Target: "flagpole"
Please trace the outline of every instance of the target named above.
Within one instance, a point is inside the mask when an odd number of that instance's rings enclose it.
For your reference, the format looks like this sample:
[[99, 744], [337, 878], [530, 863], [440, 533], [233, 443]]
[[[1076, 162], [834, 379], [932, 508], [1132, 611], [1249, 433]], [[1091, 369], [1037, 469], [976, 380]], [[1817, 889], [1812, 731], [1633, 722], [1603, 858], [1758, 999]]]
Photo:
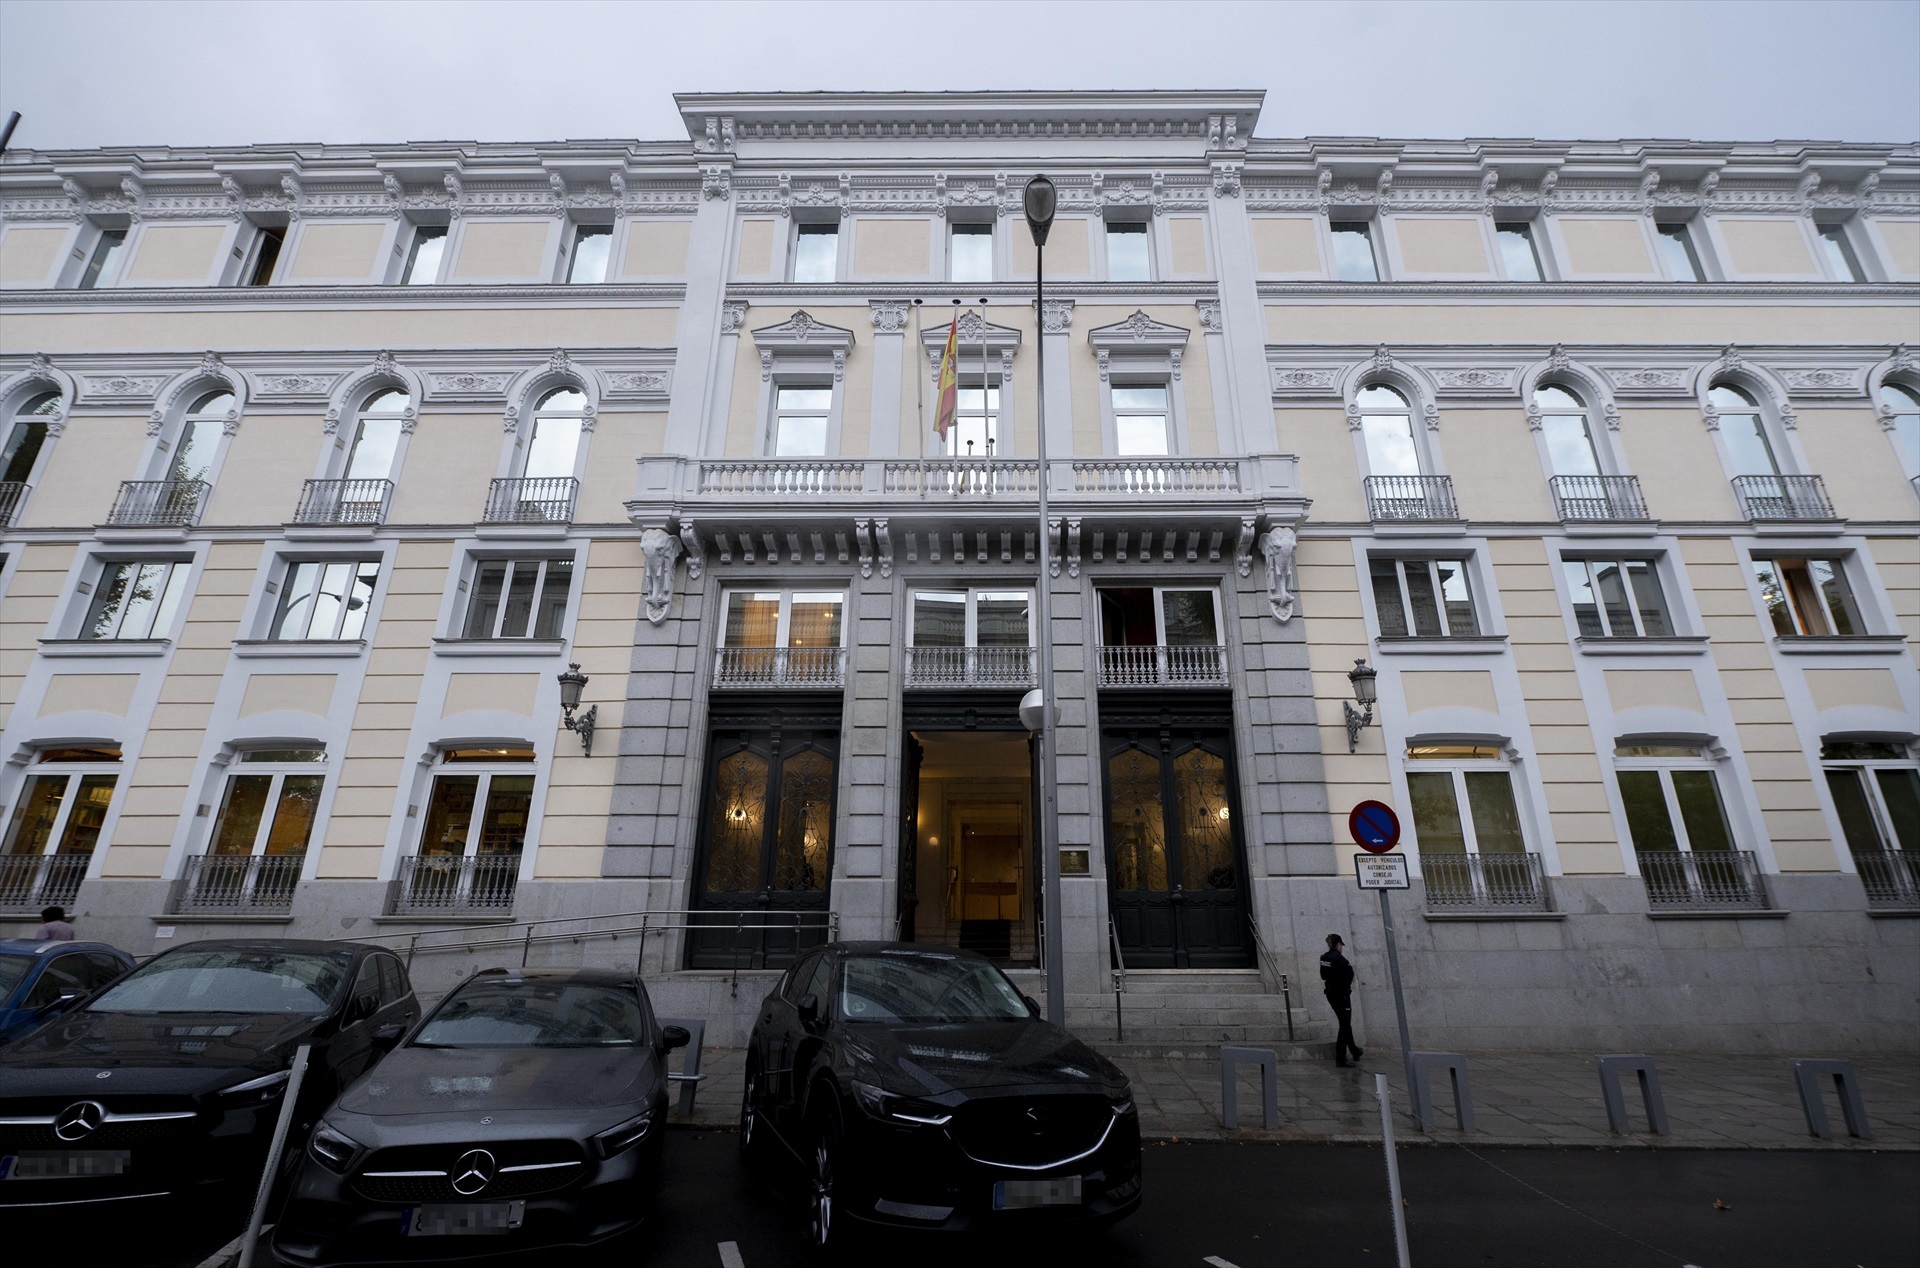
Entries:
[[924, 354], [924, 348], [921, 321], [923, 300], [916, 297], [913, 302], [915, 327], [913, 349], [908, 358], [909, 367], [916, 376], [917, 432], [917, 481], [920, 498], [926, 497], [925, 434], [926, 426], [924, 392], [924, 373], [917, 358]]
[[980, 347], [982, 374], [982, 409], [983, 443], [986, 453], [986, 464], [984, 472], [985, 490], [989, 497], [993, 491], [993, 453], [995, 448], [993, 430], [989, 428], [989, 394], [987, 328], [985, 309], [989, 301], [984, 295], [981, 299], [981, 332]]
[[[960, 414], [958, 399], [959, 348], [956, 340], [954, 357], [955, 401], [953, 419], [943, 440], [950, 445], [950, 494], [957, 498], [961, 491], [962, 472], [958, 465], [960, 439], [958, 435]], [[952, 300], [955, 310], [954, 321], [957, 327], [961, 299], [957, 297]]]

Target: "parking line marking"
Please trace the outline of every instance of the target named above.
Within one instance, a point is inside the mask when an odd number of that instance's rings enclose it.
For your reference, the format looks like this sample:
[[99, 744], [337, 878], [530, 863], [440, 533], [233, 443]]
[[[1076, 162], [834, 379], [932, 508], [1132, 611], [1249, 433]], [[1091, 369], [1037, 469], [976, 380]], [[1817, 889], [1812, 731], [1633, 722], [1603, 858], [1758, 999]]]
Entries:
[[1201, 1261], [1213, 1267], [1211, 1268], [1238, 1268], [1238, 1266], [1218, 1256], [1207, 1256]]
[[719, 1255], [723, 1268], [745, 1268], [744, 1262], [736, 1242], [726, 1241], [718, 1244]]

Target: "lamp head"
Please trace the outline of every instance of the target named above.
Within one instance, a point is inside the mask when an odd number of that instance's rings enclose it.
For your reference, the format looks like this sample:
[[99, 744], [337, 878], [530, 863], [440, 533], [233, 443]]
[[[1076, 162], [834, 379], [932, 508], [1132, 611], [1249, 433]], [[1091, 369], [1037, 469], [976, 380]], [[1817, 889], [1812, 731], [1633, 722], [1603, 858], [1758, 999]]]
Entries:
[[1367, 665], [1364, 659], [1356, 659], [1354, 668], [1347, 675], [1353, 686], [1355, 700], [1362, 705], [1370, 706], [1377, 700], [1377, 689], [1376, 684], [1377, 670]]
[[1026, 184], [1023, 195], [1023, 205], [1026, 218], [1036, 246], [1044, 246], [1057, 209], [1057, 191], [1055, 186], [1046, 176], [1035, 176]]
[[568, 671], [557, 676], [560, 687], [561, 703], [564, 712], [570, 715], [579, 705], [583, 689], [589, 680], [587, 676], [581, 673], [578, 663], [571, 663]]

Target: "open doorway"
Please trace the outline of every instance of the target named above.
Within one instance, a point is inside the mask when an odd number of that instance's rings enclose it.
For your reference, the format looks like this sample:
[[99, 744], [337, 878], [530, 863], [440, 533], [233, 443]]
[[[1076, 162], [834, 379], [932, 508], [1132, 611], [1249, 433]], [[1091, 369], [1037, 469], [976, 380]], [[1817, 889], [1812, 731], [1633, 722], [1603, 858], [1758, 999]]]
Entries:
[[919, 943], [960, 947], [980, 952], [1002, 965], [1029, 966], [1037, 963], [1034, 868], [1035, 846], [1031, 751], [1026, 734], [1017, 731], [910, 732], [906, 796], [913, 851], [903, 862], [901, 937]]

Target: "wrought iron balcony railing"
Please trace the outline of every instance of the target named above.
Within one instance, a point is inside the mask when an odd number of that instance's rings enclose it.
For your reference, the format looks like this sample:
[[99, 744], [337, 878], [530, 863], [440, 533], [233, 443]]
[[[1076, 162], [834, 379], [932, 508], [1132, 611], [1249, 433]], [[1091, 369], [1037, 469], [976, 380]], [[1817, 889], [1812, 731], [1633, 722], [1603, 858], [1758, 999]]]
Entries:
[[0, 856], [0, 910], [33, 911], [52, 905], [67, 907], [74, 903], [90, 862], [90, 854], [60, 853], [56, 854], [16, 854]]
[[1920, 851], [1896, 850], [1854, 851], [1853, 858], [1867, 895], [1869, 909], [1878, 910], [1920, 910]]
[[1550, 483], [1561, 521], [1623, 521], [1646, 520], [1650, 517], [1636, 476], [1604, 475], [1553, 476]]
[[1741, 850], [1649, 851], [1635, 852], [1653, 911], [1766, 909], [1768, 905], [1755, 853]]
[[1741, 475], [1731, 481], [1745, 516], [1750, 520], [1818, 521], [1836, 519], [1837, 515], [1824, 487], [1822, 477], [1815, 475]]
[[570, 523], [573, 516], [579, 481], [572, 477], [496, 479], [492, 481], [482, 523], [493, 524], [524, 523]]
[[1133, 645], [1098, 647], [1099, 685], [1105, 687], [1223, 686], [1227, 683], [1225, 648], [1215, 645]]
[[984, 647], [915, 647], [906, 649], [906, 685], [911, 688], [993, 688], [1024, 689], [1033, 686], [1035, 675], [1035, 649], [1030, 647], [988, 646]]
[[404, 857], [390, 886], [387, 915], [429, 915], [475, 913], [511, 913], [521, 861], [517, 853], [474, 856], [432, 854]]
[[1460, 518], [1455, 501], [1450, 476], [1369, 476], [1364, 481], [1370, 519], [1376, 521], [1454, 521]]
[[735, 647], [718, 649], [715, 656], [713, 682], [715, 688], [839, 689], [845, 682], [846, 652], [844, 648], [799, 648]]
[[30, 489], [30, 485], [20, 482], [9, 481], [0, 483], [0, 528], [10, 527], [19, 508], [23, 504]]
[[306, 480], [292, 523], [304, 525], [361, 525], [376, 526], [384, 523], [394, 484], [388, 479]]
[[210, 492], [210, 485], [200, 480], [164, 480], [160, 481], [123, 481], [107, 522], [116, 526], [191, 526], [196, 524]]
[[1423, 851], [1419, 858], [1428, 911], [1439, 913], [1546, 912], [1549, 908], [1540, 855], [1532, 853], [1431, 853]]
[[254, 912], [279, 915], [290, 910], [304, 862], [304, 853], [258, 856], [236, 855], [203, 855], [191, 857], [173, 887], [168, 908], [169, 913], [186, 915], [196, 913], [240, 914]]

